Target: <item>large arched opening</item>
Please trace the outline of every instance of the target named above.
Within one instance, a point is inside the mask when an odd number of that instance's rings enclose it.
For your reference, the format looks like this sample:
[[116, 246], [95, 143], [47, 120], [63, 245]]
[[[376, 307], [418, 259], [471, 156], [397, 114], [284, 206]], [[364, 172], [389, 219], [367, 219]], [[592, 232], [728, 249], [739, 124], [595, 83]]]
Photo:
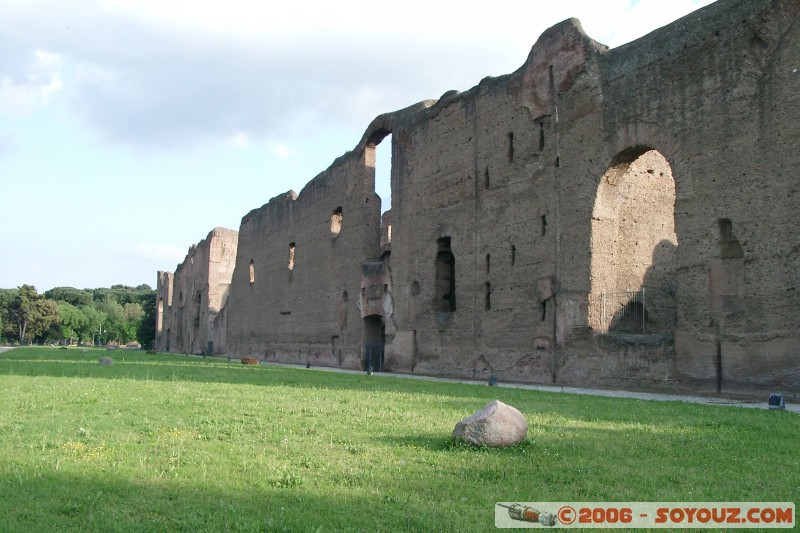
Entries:
[[368, 138], [365, 147], [365, 162], [367, 169], [365, 191], [373, 190], [380, 205], [376, 212], [378, 218], [376, 227], [378, 231], [378, 245], [380, 249], [380, 256], [382, 260], [388, 258], [390, 254], [392, 237], [392, 220], [391, 216], [392, 200], [392, 156], [394, 148], [391, 126], [386, 124], [373, 130]]
[[647, 146], [635, 146], [622, 151], [614, 159], [598, 185], [591, 226], [591, 288], [589, 312], [589, 322], [594, 331], [604, 333], [649, 334], [672, 336], [675, 322], [675, 292], [677, 235], [675, 229], [675, 182], [670, 165], [661, 153]]

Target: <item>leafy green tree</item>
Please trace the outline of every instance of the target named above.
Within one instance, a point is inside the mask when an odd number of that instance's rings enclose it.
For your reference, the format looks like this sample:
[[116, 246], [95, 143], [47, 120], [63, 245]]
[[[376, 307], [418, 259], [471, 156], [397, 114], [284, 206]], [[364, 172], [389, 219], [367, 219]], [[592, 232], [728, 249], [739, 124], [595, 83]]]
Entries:
[[107, 315], [92, 306], [87, 306], [82, 309], [86, 321], [84, 328], [81, 333], [81, 341], [86, 342], [92, 340], [100, 344], [104, 343], [106, 339], [104, 328], [107, 320]]
[[20, 343], [24, 343], [27, 338], [33, 339], [40, 338], [54, 325], [58, 323], [60, 319], [55, 302], [44, 298], [38, 294], [34, 286], [28, 285], [23, 285], [18, 288], [18, 293], [7, 309], [7, 315], [17, 328], [16, 333]]
[[126, 322], [137, 322], [142, 319], [143, 311], [142, 306], [138, 303], [126, 303], [123, 307], [123, 320]]
[[81, 290], [70, 287], [56, 287], [45, 292], [44, 297], [57, 301], [63, 301], [71, 304], [76, 307], [84, 307], [91, 304], [93, 300], [92, 292], [85, 290]]
[[95, 308], [106, 315], [106, 319], [103, 327], [106, 332], [106, 339], [121, 341], [125, 335], [124, 316], [124, 308], [110, 293], [106, 293], [100, 301], [95, 303]]
[[55, 301], [41, 297], [35, 301], [34, 306], [35, 312], [28, 326], [30, 339], [40, 342], [54, 338], [57, 334], [57, 328], [60, 318]]
[[110, 297], [122, 305], [129, 303], [135, 303], [138, 299], [138, 292], [135, 288], [123, 285], [114, 285], [110, 288], [98, 288], [93, 290], [93, 298], [95, 302], [100, 302]]
[[0, 320], [2, 323], [2, 327], [0, 327], [0, 336], [7, 338], [16, 338], [16, 326], [14, 322], [11, 318], [8, 310], [11, 304], [19, 293], [18, 289], [0, 289]]
[[67, 340], [70, 344], [74, 340], [78, 340], [85, 335], [85, 330], [87, 322], [87, 318], [81, 309], [65, 301], [58, 301], [56, 304], [61, 319], [60, 324], [60, 334], [62, 339]]
[[152, 293], [142, 298], [142, 302], [143, 316], [139, 323], [136, 334], [137, 339], [145, 349], [152, 349], [154, 345], [155, 335], [155, 330], [157, 315], [156, 296], [155, 291], [148, 291]]
[[144, 314], [142, 307], [139, 303], [126, 303], [123, 308], [123, 318], [124, 336], [122, 341], [126, 343], [135, 339], [138, 326], [141, 321]]
[[33, 302], [38, 296], [35, 287], [28, 285], [23, 285], [18, 288], [15, 298], [9, 304], [7, 308], [7, 312], [9, 319], [16, 325], [16, 336], [20, 343], [24, 343], [25, 335], [29, 324], [34, 313], [34, 307]]
[[13, 301], [19, 293], [19, 289], [0, 289], [0, 308], [6, 310]]
[[[117, 340], [124, 343], [137, 338], [143, 321], [153, 322], [149, 327], [154, 328], [154, 319], [147, 316], [145, 306], [154, 305], [155, 293], [149, 285], [143, 284], [134, 287], [114, 284], [111, 288], [79, 289], [71, 287], [57, 287], [47, 291], [43, 297], [35, 293], [35, 288], [28, 285], [15, 289], [0, 289], [0, 335], [9, 338], [19, 338], [21, 321], [25, 330], [24, 339], [43, 338], [49, 336], [53, 338], [78, 339], [84, 342], [94, 341], [103, 343], [109, 340]], [[26, 318], [34, 308], [43, 317], [57, 315], [58, 319], [40, 325], [37, 321], [33, 332]], [[42, 303], [38, 301], [53, 301], [53, 305]], [[148, 335], [146, 326], [142, 333]]]

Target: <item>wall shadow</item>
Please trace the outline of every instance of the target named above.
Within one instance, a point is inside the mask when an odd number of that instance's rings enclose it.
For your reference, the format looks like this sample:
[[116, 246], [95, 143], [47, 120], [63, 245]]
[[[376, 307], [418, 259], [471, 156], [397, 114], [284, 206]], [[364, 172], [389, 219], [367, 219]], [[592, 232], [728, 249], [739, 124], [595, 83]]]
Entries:
[[[457, 531], [450, 518], [433, 524], [430, 520], [433, 510], [428, 502], [406, 498], [401, 507], [388, 498], [358, 490], [359, 498], [327, 492], [323, 495], [302, 486], [290, 488], [268, 487], [274, 473], [262, 473], [266, 483], [259, 481], [255, 475], [250, 479], [241, 479], [235, 490], [227, 490], [211, 485], [199, 485], [169, 481], [157, 482], [133, 480], [115, 474], [100, 478], [74, 473], [42, 473], [18, 472], [17, 475], [0, 474], [0, 487], [4, 488], [0, 506], [4, 531], [38, 532], [48, 525], [58, 531], [118, 531], [123, 532], [190, 531], [350, 531], [355, 523], [366, 524], [372, 531]], [[486, 529], [494, 524], [489, 503], [486, 507]], [[442, 499], [451, 497], [442, 493]]]
[[[384, 373], [381, 377], [358, 373], [336, 373], [309, 368], [266, 365], [250, 366], [223, 358], [187, 356], [171, 354], [146, 355], [142, 352], [92, 350], [88, 353], [81, 353], [77, 350], [29, 349], [19, 348], [0, 354], [0, 376], [43, 376], [57, 378], [87, 378], [108, 380], [219, 383], [273, 387], [374, 392], [379, 393], [417, 393], [438, 397], [439, 404], [461, 410], [475, 410], [492, 399], [503, 398], [522, 392], [535, 396], [541, 393], [459, 383], [437, 383], [433, 388], [430, 381], [393, 377]], [[111, 355], [115, 363], [110, 366], [98, 365], [98, 358]]]
[[673, 336], [676, 318], [676, 246], [671, 241], [663, 239], [652, 250], [652, 261], [644, 275], [642, 285], [638, 290], [627, 293], [618, 293], [612, 304], [616, 310], [613, 314], [608, 330], [608, 334], [633, 334]]

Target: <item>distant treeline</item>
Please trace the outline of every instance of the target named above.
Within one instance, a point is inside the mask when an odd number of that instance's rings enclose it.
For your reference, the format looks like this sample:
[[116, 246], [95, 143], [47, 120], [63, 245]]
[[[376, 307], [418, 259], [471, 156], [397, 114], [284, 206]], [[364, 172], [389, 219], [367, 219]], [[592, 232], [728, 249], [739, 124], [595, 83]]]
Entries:
[[110, 288], [80, 289], [69, 287], [56, 287], [40, 295], [33, 285], [23, 285], [14, 289], [0, 289], [0, 341], [24, 344], [60, 343], [67, 344], [77, 343], [100, 345], [111, 343], [125, 344], [138, 340], [146, 349], [151, 347], [155, 334], [155, 320], [156, 306], [155, 291], [148, 285], [144, 284], [136, 287], [115, 285]]

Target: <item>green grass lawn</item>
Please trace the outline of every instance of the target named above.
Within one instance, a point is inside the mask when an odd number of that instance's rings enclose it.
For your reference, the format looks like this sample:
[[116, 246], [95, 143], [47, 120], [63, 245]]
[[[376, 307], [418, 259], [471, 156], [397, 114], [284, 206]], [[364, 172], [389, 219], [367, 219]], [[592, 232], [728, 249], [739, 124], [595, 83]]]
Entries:
[[[494, 503], [502, 501], [800, 501], [800, 416], [789, 412], [593, 397], [267, 366], [252, 367], [220, 360], [143, 353], [21, 348], [0, 355], [0, 531], [20, 531], [494, 531]], [[450, 441], [454, 424], [495, 398], [521, 409], [530, 425], [527, 441], [511, 449], [477, 449]], [[99, 366], [98, 357], [113, 356], [114, 366]]]

